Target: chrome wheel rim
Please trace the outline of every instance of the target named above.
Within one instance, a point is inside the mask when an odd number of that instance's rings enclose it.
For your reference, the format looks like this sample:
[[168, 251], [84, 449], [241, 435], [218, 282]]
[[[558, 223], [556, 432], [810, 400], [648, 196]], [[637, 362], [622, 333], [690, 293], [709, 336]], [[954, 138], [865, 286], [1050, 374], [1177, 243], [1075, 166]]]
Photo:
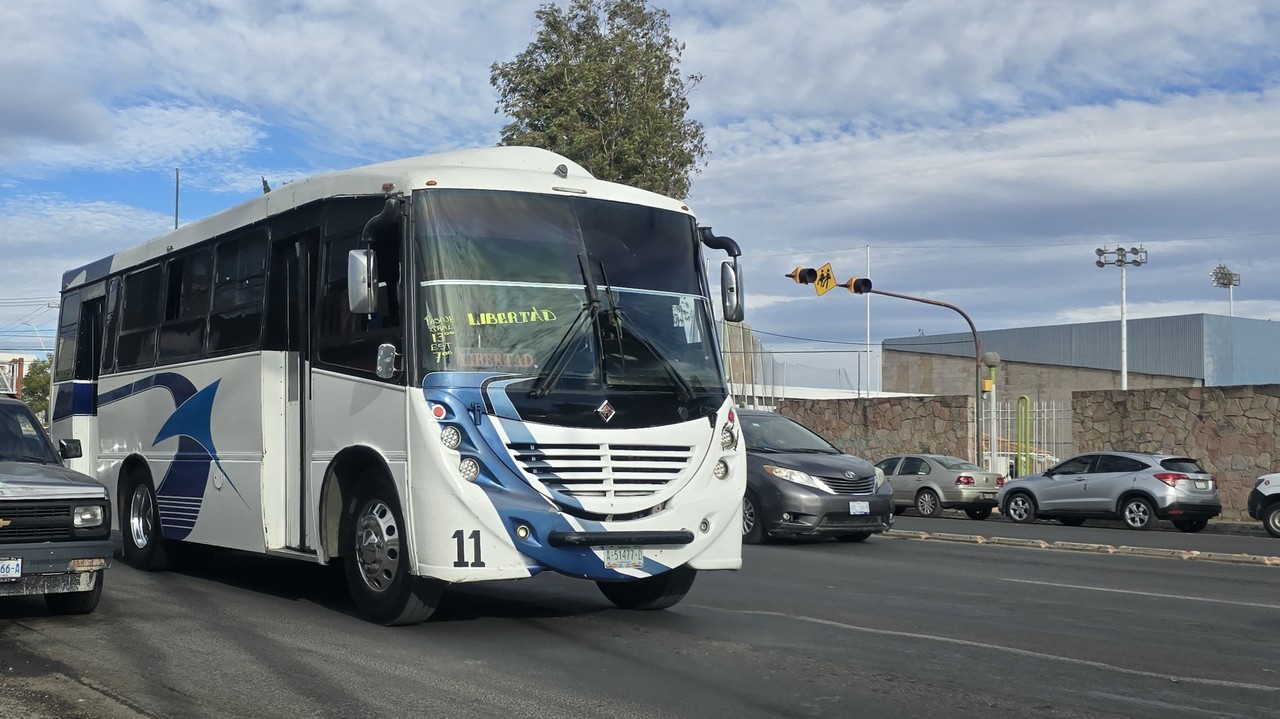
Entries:
[[146, 549], [155, 531], [154, 520], [154, 507], [149, 489], [144, 485], [138, 485], [134, 490], [130, 503], [129, 521], [131, 540], [138, 549]]
[[388, 590], [396, 578], [400, 563], [400, 535], [394, 514], [385, 502], [374, 500], [366, 504], [357, 519], [355, 538], [356, 559], [365, 585], [374, 592], [384, 592]]
[[1019, 495], [1009, 500], [1006, 510], [1006, 512], [1013, 521], [1024, 521], [1029, 515], [1029, 501], [1024, 497]]
[[928, 515], [936, 512], [936, 498], [930, 493], [926, 492], [919, 495], [916, 502], [918, 512], [923, 515]]
[[756, 519], [754, 506], [748, 498], [744, 497], [743, 503], [742, 520], [742, 532], [743, 536], [748, 535], [754, 528]]
[[1131, 527], [1137, 528], [1146, 526], [1150, 520], [1150, 515], [1146, 506], [1139, 502], [1133, 502], [1126, 505], [1124, 513], [1124, 521]]

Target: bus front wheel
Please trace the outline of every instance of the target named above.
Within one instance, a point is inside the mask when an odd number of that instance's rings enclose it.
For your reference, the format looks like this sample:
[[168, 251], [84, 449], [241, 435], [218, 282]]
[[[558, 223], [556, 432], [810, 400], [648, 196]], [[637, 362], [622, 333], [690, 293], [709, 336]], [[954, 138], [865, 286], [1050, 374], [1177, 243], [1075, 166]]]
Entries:
[[443, 583], [414, 576], [409, 573], [409, 557], [403, 531], [405, 524], [394, 492], [379, 478], [367, 474], [359, 480], [353, 510], [344, 514], [341, 536], [344, 543], [343, 564], [349, 591], [359, 612], [370, 621], [387, 626], [408, 625], [423, 622], [435, 611], [443, 592]]
[[167, 547], [162, 531], [155, 494], [148, 479], [133, 479], [123, 494], [123, 553], [125, 561], [135, 568], [145, 571], [155, 571], [168, 569]]
[[697, 571], [686, 564], [658, 575], [637, 579], [621, 581], [597, 582], [599, 589], [609, 601], [619, 608], [635, 610], [656, 610], [671, 607], [682, 600], [693, 584]]

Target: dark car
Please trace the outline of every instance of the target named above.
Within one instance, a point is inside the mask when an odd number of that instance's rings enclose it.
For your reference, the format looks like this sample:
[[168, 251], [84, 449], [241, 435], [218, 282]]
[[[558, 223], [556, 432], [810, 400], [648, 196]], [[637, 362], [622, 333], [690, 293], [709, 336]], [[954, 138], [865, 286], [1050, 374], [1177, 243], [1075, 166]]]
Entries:
[[43, 595], [50, 612], [57, 614], [83, 614], [95, 610], [102, 592], [103, 576], [112, 556], [109, 503], [107, 489], [94, 479], [64, 467], [61, 459], [82, 456], [78, 440], [61, 440], [61, 450], [56, 452], [43, 428], [25, 404], [14, 399], [0, 398], [0, 596]]
[[872, 534], [890, 529], [894, 523], [892, 489], [881, 473], [867, 461], [844, 453], [821, 437], [797, 422], [775, 413], [756, 410], [738, 410], [747, 451], [748, 475], [743, 507], [743, 542], [758, 543], [780, 537], [835, 538], [842, 541], [863, 541]]

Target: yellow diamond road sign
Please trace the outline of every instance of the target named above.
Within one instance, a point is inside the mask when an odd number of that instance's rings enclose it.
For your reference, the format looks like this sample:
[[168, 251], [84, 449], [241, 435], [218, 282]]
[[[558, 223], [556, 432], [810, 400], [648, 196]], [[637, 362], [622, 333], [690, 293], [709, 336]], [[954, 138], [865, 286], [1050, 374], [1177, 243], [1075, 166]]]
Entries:
[[835, 277], [830, 263], [826, 263], [822, 267], [818, 269], [816, 279], [814, 283], [816, 293], [819, 297], [837, 285]]

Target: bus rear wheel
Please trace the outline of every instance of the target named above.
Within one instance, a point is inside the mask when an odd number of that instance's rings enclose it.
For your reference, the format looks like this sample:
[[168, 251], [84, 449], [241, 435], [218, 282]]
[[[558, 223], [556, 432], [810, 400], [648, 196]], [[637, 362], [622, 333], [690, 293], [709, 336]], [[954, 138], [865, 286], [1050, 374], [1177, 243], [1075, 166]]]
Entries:
[[693, 584], [697, 571], [686, 564], [661, 574], [644, 578], [622, 581], [598, 581], [597, 585], [606, 598], [618, 608], [634, 610], [655, 610], [669, 608], [682, 600]]
[[367, 474], [359, 480], [353, 510], [345, 513], [340, 534], [344, 544], [343, 561], [348, 588], [357, 609], [367, 620], [387, 626], [409, 625], [423, 622], [434, 612], [443, 593], [443, 583], [414, 576], [409, 573], [409, 558], [403, 535], [404, 520], [394, 492], [375, 475]]

